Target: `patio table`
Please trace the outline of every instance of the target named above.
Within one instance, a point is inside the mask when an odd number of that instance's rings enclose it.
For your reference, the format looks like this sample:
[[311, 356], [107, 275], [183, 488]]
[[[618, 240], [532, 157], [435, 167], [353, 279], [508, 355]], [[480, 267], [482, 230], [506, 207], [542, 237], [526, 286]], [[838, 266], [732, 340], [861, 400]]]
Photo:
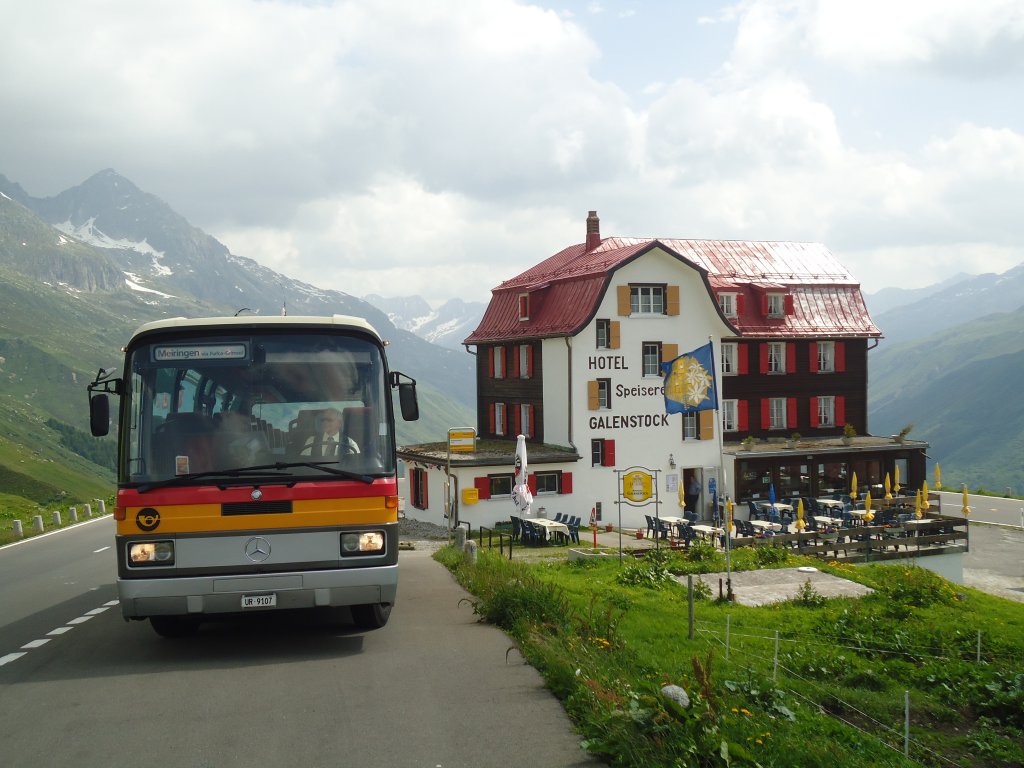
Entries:
[[534, 518], [524, 518], [541, 527], [545, 530], [545, 536], [546, 540], [551, 541], [554, 533], [562, 533], [569, 539], [569, 530], [567, 524], [543, 518]]
[[755, 528], [762, 530], [780, 531], [782, 527], [782, 524], [764, 520], [750, 520], [750, 525]]

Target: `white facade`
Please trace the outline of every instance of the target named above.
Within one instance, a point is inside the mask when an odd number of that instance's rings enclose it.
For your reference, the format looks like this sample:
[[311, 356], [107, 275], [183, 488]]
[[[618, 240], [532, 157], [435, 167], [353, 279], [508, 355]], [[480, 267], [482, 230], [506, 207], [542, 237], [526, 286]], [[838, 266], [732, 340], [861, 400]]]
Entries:
[[[574, 338], [559, 337], [542, 340], [543, 433], [546, 444], [575, 447], [581, 460], [548, 465], [529, 462], [529, 473], [571, 472], [571, 493], [537, 493], [532, 512], [551, 518], [557, 513], [580, 516], [585, 526], [596, 508], [601, 522], [629, 528], [646, 528], [645, 515], [681, 515], [683, 480], [694, 471], [703, 486], [697, 514], [705, 520], [711, 517], [708, 481], [713, 477], [722, 486], [720, 420], [711, 413], [714, 432], [703, 439], [684, 439], [682, 414], [666, 414], [662, 378], [657, 372], [644, 373], [644, 344], [662, 344], [663, 360], [695, 350], [713, 340], [716, 384], [720, 393], [720, 339], [734, 334], [722, 319], [701, 273], [657, 247], [616, 270], [592, 319]], [[476, 528], [507, 520], [516, 512], [509, 497], [485, 499], [474, 504], [462, 503], [461, 490], [474, 487], [474, 478], [513, 471], [515, 442], [511, 442], [506, 463], [489, 466], [453, 466], [453, 496], [459, 499], [458, 518]], [[678, 289], [678, 315], [662, 312], [622, 314], [620, 291], [631, 286], [671, 286]], [[658, 505], [634, 506], [619, 502], [622, 470], [642, 466], [657, 478]], [[445, 472], [443, 468], [427, 468], [428, 510], [415, 509], [406, 501], [406, 515], [444, 525]], [[591, 459], [594, 440], [614, 445], [615, 465], [605, 467]], [[616, 323], [617, 347], [599, 349], [597, 325], [603, 321]], [[601, 406], [594, 408], [593, 393], [598, 379], [607, 396]]]

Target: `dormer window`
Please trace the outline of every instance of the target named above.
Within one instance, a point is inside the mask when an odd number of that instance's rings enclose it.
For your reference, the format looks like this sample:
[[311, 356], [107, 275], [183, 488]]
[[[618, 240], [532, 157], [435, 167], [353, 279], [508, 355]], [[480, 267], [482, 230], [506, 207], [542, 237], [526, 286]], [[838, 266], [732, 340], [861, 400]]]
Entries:
[[784, 292], [769, 292], [764, 295], [763, 300], [763, 312], [766, 317], [775, 318], [780, 318], [785, 316], [794, 314], [794, 303], [792, 295]]
[[519, 321], [525, 321], [530, 319], [529, 306], [529, 294], [525, 293], [518, 295]]
[[737, 308], [736, 293], [718, 293], [718, 302], [723, 314], [728, 317], [737, 317]]

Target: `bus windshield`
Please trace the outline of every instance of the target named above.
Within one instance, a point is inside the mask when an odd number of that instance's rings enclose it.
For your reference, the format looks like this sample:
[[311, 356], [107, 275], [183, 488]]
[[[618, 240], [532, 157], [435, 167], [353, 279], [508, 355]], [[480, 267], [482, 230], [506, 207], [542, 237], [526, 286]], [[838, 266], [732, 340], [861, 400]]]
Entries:
[[301, 329], [147, 336], [128, 352], [128, 377], [123, 410], [121, 481], [132, 485], [174, 481], [221, 484], [218, 474], [252, 482], [255, 476], [245, 469], [272, 466], [266, 474], [291, 480], [330, 480], [334, 476], [322, 467], [373, 477], [394, 474], [394, 448], [385, 364], [380, 346], [362, 335]]

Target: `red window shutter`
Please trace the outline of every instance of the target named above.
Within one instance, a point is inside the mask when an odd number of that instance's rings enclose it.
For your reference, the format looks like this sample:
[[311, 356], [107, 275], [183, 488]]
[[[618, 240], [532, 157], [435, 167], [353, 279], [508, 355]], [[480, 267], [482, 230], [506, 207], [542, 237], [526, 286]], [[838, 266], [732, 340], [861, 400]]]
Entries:
[[736, 306], [736, 311], [737, 315], [742, 315], [745, 310], [745, 294], [737, 294], [735, 298]]
[[515, 437], [522, 433], [521, 412], [521, 408], [517, 405], [513, 404], [511, 407], [513, 411], [513, 424]]
[[429, 506], [428, 497], [428, 489], [429, 485], [428, 478], [428, 472], [424, 469], [420, 469], [420, 493], [422, 508], [426, 510]]
[[835, 358], [834, 363], [836, 372], [844, 372], [846, 368], [845, 351], [845, 344], [842, 342], [835, 342], [834, 347], [834, 352]]
[[836, 423], [838, 426], [842, 426], [846, 424], [845, 407], [845, 396], [835, 396], [835, 409]]
[[818, 409], [818, 397], [810, 397], [809, 421], [811, 428], [816, 428], [819, 426]]
[[572, 473], [568, 472], [561, 472], [561, 480], [560, 493], [565, 494], [572, 494]]
[[527, 486], [533, 496], [537, 494], [537, 478], [535, 473], [528, 473], [527, 478]]
[[604, 449], [603, 466], [615, 466], [615, 440], [604, 439]]
[[767, 317], [769, 313], [769, 302], [767, 294], [766, 294], [761, 297], [761, 309], [762, 315]]
[[809, 345], [809, 371], [812, 373], [818, 373], [818, 344], [812, 341]]
[[511, 350], [513, 359], [512, 364], [512, 378], [520, 378], [520, 353], [519, 346], [513, 346]]
[[760, 363], [760, 374], [767, 374], [769, 367], [769, 347], [768, 343], [763, 343], [759, 345]]
[[742, 375], [748, 373], [748, 354], [749, 346], [741, 343], [737, 345], [737, 359], [738, 373]]
[[786, 350], [786, 373], [791, 374], [796, 372], [795, 349], [795, 344], [791, 342], [785, 344]]
[[770, 400], [766, 398], [761, 400], [761, 427], [764, 431], [770, 428]]
[[527, 367], [526, 378], [532, 378], [533, 374], [533, 345], [531, 344], [527, 346]]
[[535, 410], [533, 405], [527, 406], [528, 420], [528, 437], [534, 437], [536, 433], [535, 430]]
[[796, 398], [787, 398], [787, 424], [788, 428], [795, 430], [798, 425], [797, 400]]
[[497, 347], [491, 347], [488, 352], [488, 377], [492, 379], [495, 377], [495, 356], [497, 352]]
[[784, 311], [785, 315], [793, 315], [795, 310], [794, 309], [794, 298], [792, 294], [786, 294], [784, 297]]
[[478, 477], [474, 478], [474, 485], [478, 492], [478, 498], [483, 500], [490, 499], [490, 481], [488, 477], [484, 476], [485, 477]]
[[748, 431], [749, 426], [748, 407], [748, 401], [737, 401], [737, 431]]
[[495, 404], [491, 403], [488, 407], [489, 411], [489, 434], [497, 434], [496, 425], [496, 413]]

